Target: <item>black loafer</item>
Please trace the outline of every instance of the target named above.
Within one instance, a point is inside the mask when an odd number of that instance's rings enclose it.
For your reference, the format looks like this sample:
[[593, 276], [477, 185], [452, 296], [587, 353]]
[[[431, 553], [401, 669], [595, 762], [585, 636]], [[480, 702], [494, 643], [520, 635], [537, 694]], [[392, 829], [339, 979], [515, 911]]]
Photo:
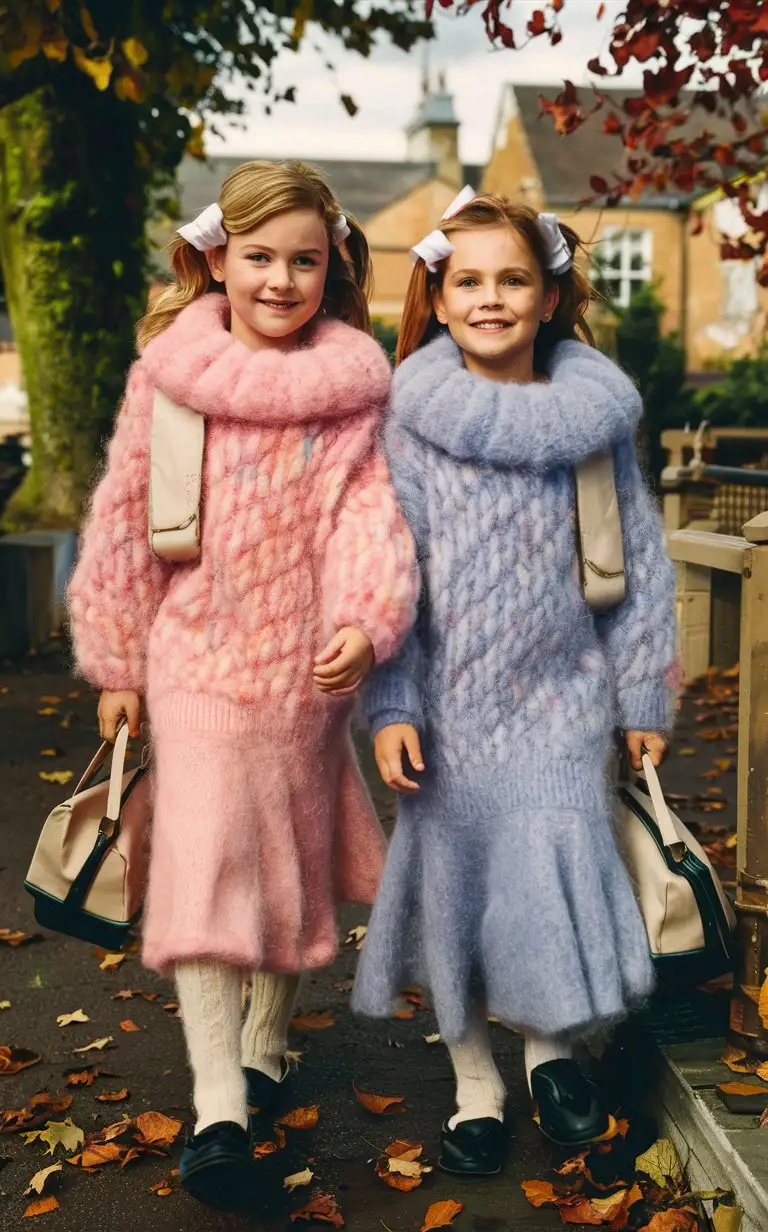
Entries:
[[288, 1063], [283, 1058], [281, 1081], [276, 1081], [257, 1069], [244, 1066], [243, 1072], [246, 1078], [247, 1090], [247, 1102], [250, 1109], [257, 1109], [261, 1113], [270, 1113], [277, 1103], [282, 1092], [286, 1087], [286, 1081], [288, 1073]]
[[557, 1059], [542, 1064], [533, 1069], [531, 1076], [532, 1095], [538, 1111], [540, 1127], [545, 1136], [557, 1145], [580, 1148], [588, 1146], [607, 1132], [610, 1124], [610, 1117], [600, 1098], [597, 1088], [583, 1073], [576, 1062], [570, 1059]]
[[445, 1172], [464, 1175], [489, 1176], [496, 1174], [502, 1169], [507, 1143], [503, 1123], [495, 1118], [487, 1117], [461, 1122], [453, 1129], [445, 1122], [441, 1131], [441, 1148], [438, 1165]]
[[226, 1210], [238, 1205], [248, 1191], [253, 1165], [250, 1134], [238, 1124], [229, 1121], [215, 1123], [187, 1140], [180, 1159], [180, 1177], [182, 1189], [191, 1196], [218, 1209]]

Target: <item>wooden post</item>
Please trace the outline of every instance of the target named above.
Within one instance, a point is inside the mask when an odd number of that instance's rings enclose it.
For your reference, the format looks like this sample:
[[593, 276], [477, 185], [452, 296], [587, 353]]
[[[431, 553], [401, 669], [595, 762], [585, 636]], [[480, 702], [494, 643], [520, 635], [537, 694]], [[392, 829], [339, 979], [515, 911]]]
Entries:
[[768, 514], [762, 514], [744, 527], [744, 536], [750, 545], [744, 556], [741, 615], [737, 825], [737, 879], [736, 910], [738, 919], [737, 956], [730, 1019], [731, 1030], [736, 1042], [754, 1055], [768, 1057], [768, 1032], [761, 1022], [757, 1004], [768, 966]]
[[686, 680], [692, 680], [704, 674], [710, 665], [710, 638], [712, 571], [706, 567], [685, 562], [677, 562], [677, 618], [684, 675]]

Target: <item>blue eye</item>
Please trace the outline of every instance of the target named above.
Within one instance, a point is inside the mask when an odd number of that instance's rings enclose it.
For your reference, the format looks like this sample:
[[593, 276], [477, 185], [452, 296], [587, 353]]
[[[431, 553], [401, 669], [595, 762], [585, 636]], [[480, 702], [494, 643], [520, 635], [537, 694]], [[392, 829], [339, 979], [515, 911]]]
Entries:
[[250, 261], [257, 262], [268, 261], [269, 257], [264, 253], [250, 253], [247, 258]]
[[476, 280], [468, 277], [460, 280], [458, 284], [459, 287], [473, 286], [476, 285]]
[[296, 263], [304, 265], [309, 267], [313, 267], [317, 264], [312, 258], [305, 256], [300, 256], [296, 258]]

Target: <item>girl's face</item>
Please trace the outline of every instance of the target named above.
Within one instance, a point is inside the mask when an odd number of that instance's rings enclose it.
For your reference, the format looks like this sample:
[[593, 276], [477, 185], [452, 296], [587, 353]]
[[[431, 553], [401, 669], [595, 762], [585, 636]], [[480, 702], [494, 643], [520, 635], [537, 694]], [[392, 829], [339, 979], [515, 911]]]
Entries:
[[309, 208], [293, 210], [277, 215], [250, 231], [230, 236], [226, 246], [209, 253], [209, 264], [213, 278], [224, 283], [231, 308], [231, 333], [252, 349], [273, 348], [288, 349], [297, 343], [300, 331], [317, 313], [323, 300], [329, 257], [329, 243], [325, 224], [316, 211]]
[[550, 318], [558, 302], [558, 289], [546, 284], [536, 259], [521, 235], [512, 226], [453, 232], [449, 238], [455, 249], [445, 263], [442, 285], [433, 289], [433, 307], [440, 323], [446, 325], [463, 354], [467, 369], [495, 379], [530, 380], [533, 373], [533, 347], [541, 322]]

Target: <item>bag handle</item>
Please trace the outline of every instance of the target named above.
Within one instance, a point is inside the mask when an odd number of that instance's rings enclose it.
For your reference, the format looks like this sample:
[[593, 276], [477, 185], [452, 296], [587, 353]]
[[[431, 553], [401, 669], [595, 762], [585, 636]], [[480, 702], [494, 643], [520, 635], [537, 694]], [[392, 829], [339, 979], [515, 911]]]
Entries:
[[112, 822], [118, 822], [120, 813], [122, 784], [129, 736], [128, 724], [123, 722], [118, 731], [114, 745], [104, 741], [81, 778], [73, 794], [72, 799], [85, 790], [91, 783], [96, 774], [111, 754], [112, 756], [107, 804], [105, 817]]
[[658, 828], [665, 848], [669, 849], [674, 858], [679, 861], [687, 851], [686, 845], [677, 832], [667, 805], [656, 769], [649, 755], [643, 753], [642, 760], [643, 771], [651, 799]]
[[619, 605], [626, 596], [626, 584], [621, 517], [616, 487], [613, 454], [609, 453], [590, 456], [575, 468], [576, 520], [583, 589], [587, 604], [596, 612], [603, 612]]

